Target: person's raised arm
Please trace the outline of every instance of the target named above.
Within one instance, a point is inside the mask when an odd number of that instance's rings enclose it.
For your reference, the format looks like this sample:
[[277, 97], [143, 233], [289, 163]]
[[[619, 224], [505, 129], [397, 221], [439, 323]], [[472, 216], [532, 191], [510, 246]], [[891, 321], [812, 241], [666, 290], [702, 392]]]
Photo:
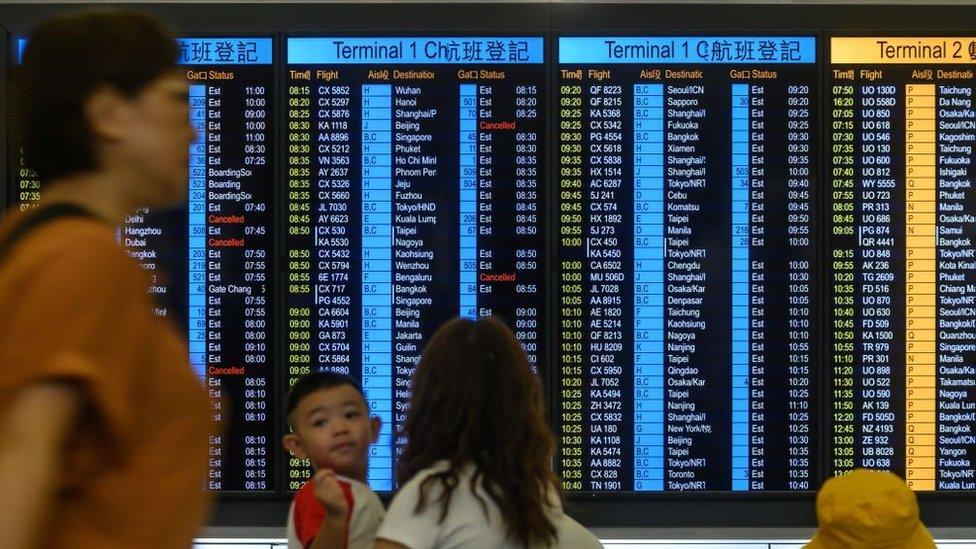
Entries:
[[54, 488], [56, 473], [62, 465], [62, 451], [64, 442], [77, 420], [82, 403], [81, 395], [77, 387], [69, 383], [45, 382], [26, 387], [13, 400], [0, 418], [0, 530], [4, 536], [4, 546], [18, 549], [38, 546], [43, 523]]
[[325, 515], [318, 534], [308, 549], [345, 549], [347, 544], [349, 515], [351, 510], [335, 473], [329, 469], [319, 469], [312, 478], [314, 495], [325, 508]]

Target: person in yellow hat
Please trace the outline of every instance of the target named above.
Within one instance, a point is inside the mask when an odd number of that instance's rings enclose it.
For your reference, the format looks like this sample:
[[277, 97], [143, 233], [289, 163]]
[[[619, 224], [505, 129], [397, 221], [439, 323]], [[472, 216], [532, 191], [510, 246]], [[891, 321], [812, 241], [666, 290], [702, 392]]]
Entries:
[[891, 473], [858, 469], [849, 474], [830, 479], [823, 485], [817, 496], [816, 507], [819, 528], [817, 534], [805, 548], [810, 549], [839, 549], [843, 548], [884, 549], [899, 549], [936, 548], [935, 544], [930, 534], [920, 519], [916, 496], [903, 480]]

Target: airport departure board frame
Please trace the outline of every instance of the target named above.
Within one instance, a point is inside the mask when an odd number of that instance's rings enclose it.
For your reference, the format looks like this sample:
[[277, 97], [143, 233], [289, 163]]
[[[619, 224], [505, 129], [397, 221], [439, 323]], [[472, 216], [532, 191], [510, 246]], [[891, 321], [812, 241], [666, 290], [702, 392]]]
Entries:
[[[491, 313], [504, 317], [523, 343], [535, 371], [546, 385], [548, 285], [545, 141], [548, 137], [547, 98], [547, 36], [540, 34], [502, 33], [369, 35], [336, 33], [332, 34], [285, 34], [284, 43], [288, 118], [285, 139], [289, 152], [282, 167], [282, 192], [287, 194], [282, 214], [284, 309], [281, 319], [288, 384], [304, 371], [334, 371], [360, 379], [372, 412], [382, 421], [379, 439], [370, 449], [370, 485], [384, 494], [395, 490], [394, 462], [405, 441], [397, 434], [410, 400], [409, 380], [419, 360], [422, 340], [452, 316], [471, 318]], [[290, 490], [303, 480], [309, 466], [291, 459], [285, 489]], [[444, 189], [430, 183], [435, 180], [457, 183]]]
[[[827, 40], [832, 35], [906, 35], [911, 28], [924, 28], [931, 35], [968, 36], [972, 32], [945, 30], [945, 21], [976, 29], [976, 14], [956, 6], [813, 5], [681, 4], [409, 4], [200, 4], [175, 5], [119, 4], [151, 11], [173, 24], [182, 36], [259, 35], [274, 36], [280, 83], [285, 65], [284, 40], [288, 35], [323, 36], [355, 34], [373, 36], [424, 36], [533, 35], [545, 37], [547, 52], [546, 88], [554, 104], [558, 99], [556, 44], [559, 36], [761, 36], [765, 35], [816, 36], [819, 68], [821, 117], [820, 158], [826, 158], [827, 81], [829, 64]], [[813, 493], [763, 492], [605, 493], [567, 493], [567, 508], [587, 526], [608, 527], [692, 526], [813, 526]], [[212, 526], [282, 526], [290, 500], [282, 477], [275, 492], [258, 494], [219, 493]], [[925, 523], [938, 526], [965, 526], [971, 523], [971, 493], [919, 493]], [[36, 21], [78, 5], [33, 5], [7, 5], [0, 8], [0, 20], [9, 38], [25, 34]], [[558, 172], [554, 116], [546, 124], [550, 182]], [[550, 187], [547, 239], [558, 238], [555, 187]], [[827, 233], [826, 173], [821, 167], [821, 236]], [[552, 332], [557, 326], [553, 316], [546, 329], [550, 362], [558, 356], [558, 345]], [[285, 114], [283, 85], [277, 86], [279, 108], [274, 115], [280, 121]], [[556, 279], [549, 279], [549, 311], [556, 307]], [[555, 242], [546, 242], [547, 262], [556, 266]], [[829, 355], [825, 324], [821, 336], [822, 361]], [[281, 181], [274, 200], [284, 205]], [[827, 454], [821, 451], [821, 471], [827, 468]], [[279, 235], [284, 224], [278, 215], [274, 222]], [[826, 396], [820, 400], [823, 415], [828, 412]], [[829, 307], [824, 297], [822, 320], [827, 318]], [[287, 145], [282, 135], [275, 141], [279, 148]], [[286, 345], [279, 343], [278, 357], [284, 356]], [[818, 285], [826, 294], [826, 277]], [[284, 428], [282, 419], [277, 426], [279, 436]], [[553, 398], [556, 384], [548, 382]], [[555, 420], [557, 401], [551, 400]], [[282, 300], [273, 306], [282, 312]], [[557, 107], [550, 103], [547, 116]]]
[[557, 35], [554, 62], [556, 135], [554, 139], [557, 277], [555, 285], [558, 354], [554, 359], [554, 428], [561, 443], [557, 463], [566, 490], [650, 493], [694, 491], [815, 491], [819, 477], [818, 288], [818, 49], [815, 35], [645, 34]]
[[828, 51], [825, 84], [830, 111], [829, 158], [830, 213], [825, 217], [831, 257], [825, 258], [830, 290], [827, 307], [829, 352], [825, 409], [828, 473], [840, 474], [854, 467], [876, 467], [895, 471], [916, 491], [972, 493], [976, 488], [973, 462], [976, 449], [976, 404], [970, 403], [976, 373], [966, 359], [973, 356], [973, 276], [976, 260], [972, 231], [972, 171], [976, 113], [973, 108], [976, 38], [972, 33], [918, 33], [831, 34], [824, 40]]

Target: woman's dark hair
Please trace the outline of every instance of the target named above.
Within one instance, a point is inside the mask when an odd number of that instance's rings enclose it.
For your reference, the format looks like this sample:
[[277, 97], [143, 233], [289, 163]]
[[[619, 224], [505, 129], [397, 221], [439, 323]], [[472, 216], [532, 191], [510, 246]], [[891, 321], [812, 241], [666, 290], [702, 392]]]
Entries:
[[179, 52], [175, 39], [169, 30], [150, 16], [133, 11], [100, 10], [77, 12], [55, 17], [42, 23], [29, 35], [21, 64], [16, 71], [13, 95], [15, 131], [22, 137], [27, 167], [34, 169], [42, 181], [95, 169], [97, 165], [91, 130], [84, 112], [85, 102], [93, 92], [103, 86], [108, 86], [131, 98], [174, 66]]
[[[462, 468], [469, 464], [476, 466], [471, 488], [473, 494], [478, 483], [499, 507], [510, 537], [524, 546], [539, 543], [550, 545], [556, 538], [556, 529], [547, 512], [558, 489], [558, 480], [550, 468], [556, 444], [546, 420], [541, 383], [532, 372], [526, 355], [515, 336], [502, 321], [495, 318], [476, 320], [454, 319], [439, 328], [424, 350], [413, 380], [413, 394], [403, 431], [408, 440], [397, 469], [397, 480], [402, 484], [441, 459], [449, 462], [448, 470], [430, 475], [421, 484], [417, 512], [429, 504], [440, 503], [442, 523]], [[439, 486], [440, 494], [435, 501], [430, 497], [431, 488]]]

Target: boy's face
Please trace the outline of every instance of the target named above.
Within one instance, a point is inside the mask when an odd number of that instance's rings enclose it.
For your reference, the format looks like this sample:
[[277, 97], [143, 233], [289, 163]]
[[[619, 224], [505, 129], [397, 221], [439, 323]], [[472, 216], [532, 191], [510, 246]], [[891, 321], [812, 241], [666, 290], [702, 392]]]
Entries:
[[289, 417], [294, 432], [284, 436], [284, 445], [292, 454], [301, 459], [310, 459], [317, 469], [329, 468], [342, 475], [365, 481], [368, 446], [378, 438], [380, 426], [380, 418], [370, 417], [363, 396], [354, 388], [348, 385], [319, 390], [309, 394], [302, 399]]

